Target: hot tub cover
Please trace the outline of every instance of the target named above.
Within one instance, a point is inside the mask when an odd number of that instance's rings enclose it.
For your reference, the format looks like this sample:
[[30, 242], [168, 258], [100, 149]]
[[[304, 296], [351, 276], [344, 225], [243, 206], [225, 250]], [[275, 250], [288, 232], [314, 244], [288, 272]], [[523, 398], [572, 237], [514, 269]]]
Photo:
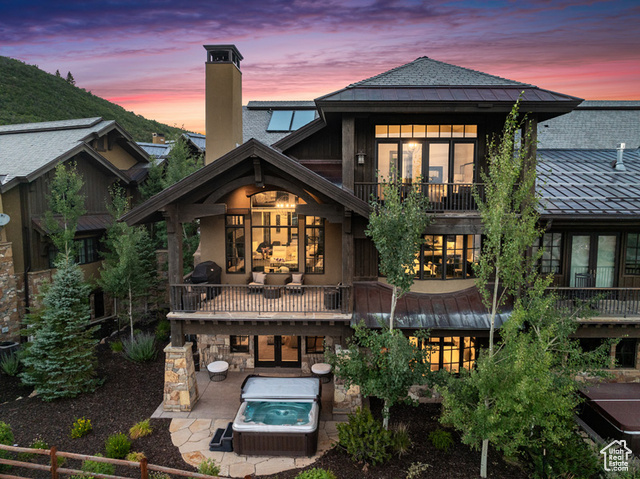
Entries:
[[314, 401], [319, 397], [320, 391], [320, 380], [317, 378], [279, 378], [257, 377], [248, 377], [244, 385], [242, 391], [242, 401], [261, 399], [293, 399]]
[[619, 430], [631, 434], [640, 434], [640, 383], [609, 383], [591, 387], [584, 388], [580, 391], [587, 399], [587, 404], [590, 405]]

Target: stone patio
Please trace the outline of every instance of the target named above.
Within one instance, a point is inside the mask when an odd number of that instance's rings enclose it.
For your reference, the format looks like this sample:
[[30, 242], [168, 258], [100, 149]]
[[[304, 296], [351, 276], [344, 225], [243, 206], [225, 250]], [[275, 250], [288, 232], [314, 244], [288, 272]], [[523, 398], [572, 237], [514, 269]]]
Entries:
[[334, 389], [333, 382], [322, 385], [322, 410], [320, 420], [317, 454], [312, 457], [252, 456], [241, 456], [231, 452], [209, 451], [209, 443], [217, 428], [223, 428], [233, 421], [240, 404], [241, 385], [248, 374], [257, 373], [274, 376], [300, 376], [300, 370], [270, 369], [240, 372], [229, 372], [226, 380], [219, 382], [211, 382], [206, 371], [197, 372], [196, 377], [200, 398], [191, 412], [164, 412], [161, 404], [151, 417], [156, 418], [171, 418], [170, 431], [173, 444], [178, 447], [184, 460], [189, 464], [197, 467], [204, 459], [213, 458], [221, 469], [220, 477], [243, 478], [248, 475], [265, 475], [274, 474], [287, 470], [306, 466], [312, 463], [328, 450], [337, 439], [336, 422], [333, 417], [332, 410]]

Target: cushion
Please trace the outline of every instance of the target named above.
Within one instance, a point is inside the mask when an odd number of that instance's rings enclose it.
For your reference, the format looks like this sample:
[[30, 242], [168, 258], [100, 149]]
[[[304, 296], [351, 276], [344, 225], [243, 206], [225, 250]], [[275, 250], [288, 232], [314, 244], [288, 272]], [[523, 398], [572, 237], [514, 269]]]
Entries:
[[331, 371], [331, 365], [330, 365], [326, 363], [317, 363], [313, 365], [312, 365], [311, 369], [312, 373], [317, 374], [329, 374]]
[[293, 273], [292, 276], [292, 283], [302, 284], [303, 273]]
[[253, 272], [253, 283], [262, 284], [264, 284], [265, 283], [266, 273], [262, 272]]

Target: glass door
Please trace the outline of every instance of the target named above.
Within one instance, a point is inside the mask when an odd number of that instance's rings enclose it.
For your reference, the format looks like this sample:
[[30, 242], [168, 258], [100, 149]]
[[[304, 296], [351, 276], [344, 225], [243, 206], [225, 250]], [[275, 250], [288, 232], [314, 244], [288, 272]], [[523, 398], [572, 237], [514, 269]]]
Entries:
[[570, 287], [582, 288], [589, 287], [614, 287], [616, 283], [616, 269], [617, 235], [609, 235], [589, 234], [587, 235], [573, 235], [571, 243], [570, 272]]
[[289, 367], [293, 368], [301, 366], [301, 351], [299, 346], [300, 342], [299, 336], [260, 335], [254, 337], [255, 351], [255, 363], [256, 367]]

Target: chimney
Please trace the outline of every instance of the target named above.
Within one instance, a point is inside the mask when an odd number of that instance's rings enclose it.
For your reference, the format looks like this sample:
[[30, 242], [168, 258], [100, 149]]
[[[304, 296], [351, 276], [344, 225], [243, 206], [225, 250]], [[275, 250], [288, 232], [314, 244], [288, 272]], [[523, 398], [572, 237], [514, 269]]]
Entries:
[[206, 73], [206, 101], [205, 105], [206, 133], [206, 144], [205, 165], [209, 164], [230, 151], [243, 142], [242, 121], [242, 78], [240, 68], [240, 62], [243, 58], [237, 49], [235, 45], [203, 45], [207, 52]]
[[152, 143], [155, 144], [165, 144], [165, 138], [164, 134], [156, 133], [152, 133]]
[[624, 152], [626, 145], [625, 143], [620, 143], [617, 147], [617, 160], [615, 161], [613, 166], [616, 171], [626, 171], [626, 167], [624, 166], [623, 161]]

